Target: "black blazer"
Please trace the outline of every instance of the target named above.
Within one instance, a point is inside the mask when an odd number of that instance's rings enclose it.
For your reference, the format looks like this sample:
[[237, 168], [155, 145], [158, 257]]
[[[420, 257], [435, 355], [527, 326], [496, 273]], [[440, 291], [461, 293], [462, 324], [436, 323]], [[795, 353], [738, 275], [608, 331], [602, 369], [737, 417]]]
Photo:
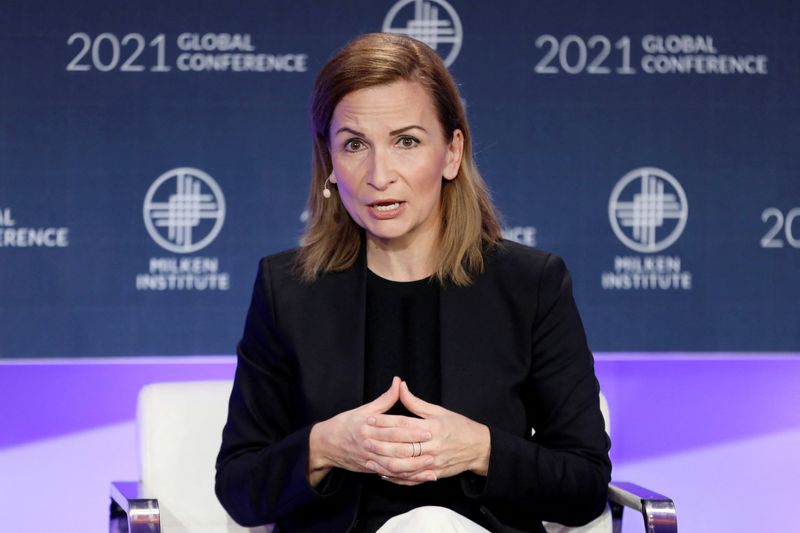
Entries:
[[[488, 477], [462, 473], [461, 484], [467, 497], [474, 499], [495, 531], [543, 531], [541, 520], [579, 526], [602, 512], [610, 476], [609, 445], [599, 407], [598, 386], [580, 318], [572, 296], [570, 277], [560, 257], [509, 242], [485, 253], [485, 270], [469, 287], [444, 286], [440, 294], [441, 390], [442, 406], [490, 427], [491, 447]], [[261, 262], [242, 339], [238, 347], [238, 362], [221, 449], [217, 461], [216, 492], [223, 506], [238, 523], [250, 526], [275, 522], [280, 531], [346, 532], [355, 520], [361, 485], [353, 474], [336, 469], [316, 490], [306, 480], [309, 432], [312, 424], [363, 404], [366, 268], [364, 252], [352, 269], [328, 274], [311, 284], [301, 283], [292, 274], [295, 250], [264, 258]]]

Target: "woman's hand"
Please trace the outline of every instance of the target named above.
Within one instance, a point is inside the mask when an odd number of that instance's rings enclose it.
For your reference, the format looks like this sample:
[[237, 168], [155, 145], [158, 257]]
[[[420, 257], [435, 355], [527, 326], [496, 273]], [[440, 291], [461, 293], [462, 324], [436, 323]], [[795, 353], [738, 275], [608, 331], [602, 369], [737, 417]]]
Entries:
[[[403, 442], [410, 451], [412, 441], [426, 443], [432, 438], [428, 430], [415, 427], [380, 428], [370, 423], [387, 411], [401, 399], [401, 380], [395, 376], [389, 389], [373, 401], [314, 425], [310, 433], [307, 477], [311, 486], [316, 486], [333, 467], [337, 467], [354, 472], [376, 472], [370, 465], [375, 464], [374, 455], [364, 443], [375, 442], [376, 438], [392, 439], [396, 442]], [[426, 458], [418, 457], [410, 462], [417, 470], [421, 469]]]
[[[488, 471], [490, 444], [490, 433], [488, 427], [440, 406], [423, 401], [411, 393], [405, 381], [399, 386], [399, 399], [408, 410], [420, 418], [383, 414], [385, 409], [366, 419], [371, 430], [362, 434], [368, 436], [363, 444], [367, 459], [366, 468], [379, 474], [385, 479], [403, 485], [415, 485], [445, 477], [453, 476], [465, 471], [471, 471], [485, 476]], [[409, 435], [430, 437], [426, 439], [409, 440]]]

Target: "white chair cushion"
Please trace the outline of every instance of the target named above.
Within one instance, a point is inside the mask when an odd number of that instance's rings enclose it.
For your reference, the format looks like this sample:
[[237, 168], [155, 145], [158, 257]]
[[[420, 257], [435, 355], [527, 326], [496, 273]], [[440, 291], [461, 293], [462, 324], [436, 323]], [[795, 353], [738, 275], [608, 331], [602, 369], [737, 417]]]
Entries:
[[141, 478], [144, 489], [157, 497], [161, 508], [165, 511], [161, 522], [173, 522], [173, 528], [192, 532], [213, 531], [264, 531], [263, 528], [249, 530], [236, 525], [229, 517], [218, 501], [214, 492], [215, 460], [220, 447], [222, 430], [227, 417], [227, 406], [232, 384], [231, 380], [194, 382], [160, 383], [145, 386], [139, 394], [137, 420], [139, 440]]

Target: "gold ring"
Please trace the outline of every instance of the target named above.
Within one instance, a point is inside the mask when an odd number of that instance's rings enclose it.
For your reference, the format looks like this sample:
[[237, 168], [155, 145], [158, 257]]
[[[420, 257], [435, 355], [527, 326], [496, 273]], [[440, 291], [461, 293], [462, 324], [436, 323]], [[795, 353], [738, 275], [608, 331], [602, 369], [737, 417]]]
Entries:
[[422, 447], [421, 442], [416, 442], [412, 443], [413, 452], [412, 457], [419, 457], [422, 453]]

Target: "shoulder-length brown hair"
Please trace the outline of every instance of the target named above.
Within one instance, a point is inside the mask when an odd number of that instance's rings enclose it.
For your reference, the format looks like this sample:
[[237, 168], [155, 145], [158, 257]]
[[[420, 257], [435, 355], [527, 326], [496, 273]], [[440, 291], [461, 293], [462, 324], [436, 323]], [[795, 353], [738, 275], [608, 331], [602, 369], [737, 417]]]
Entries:
[[344, 96], [356, 90], [402, 80], [419, 82], [432, 98], [446, 141], [452, 141], [454, 130], [460, 129], [464, 138], [462, 161], [455, 180], [442, 180], [441, 209], [441, 233], [438, 245], [435, 276], [442, 283], [449, 281], [457, 285], [468, 285], [474, 275], [483, 270], [483, 247], [496, 245], [502, 238], [496, 212], [485, 183], [473, 160], [471, 138], [464, 108], [456, 85], [440, 57], [424, 43], [405, 36], [385, 33], [372, 33], [360, 36], [348, 44], [323, 67], [316, 80], [311, 103], [311, 128], [313, 139], [311, 184], [307, 202], [309, 218], [296, 265], [302, 280], [312, 281], [323, 273], [343, 270], [353, 265], [358, 256], [361, 244], [361, 229], [351, 218], [337, 197], [324, 198], [322, 192], [332, 168], [329, 146], [329, 127], [335, 107]]

